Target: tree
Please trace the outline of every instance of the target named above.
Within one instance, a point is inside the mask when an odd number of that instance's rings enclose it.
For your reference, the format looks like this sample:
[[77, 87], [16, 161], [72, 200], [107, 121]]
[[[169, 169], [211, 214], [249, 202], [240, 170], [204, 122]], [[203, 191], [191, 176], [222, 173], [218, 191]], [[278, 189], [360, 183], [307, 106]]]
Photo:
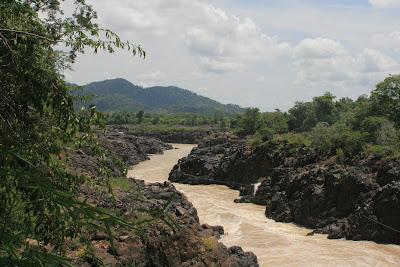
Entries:
[[139, 124], [143, 122], [144, 115], [144, 111], [142, 110], [138, 112], [137, 111], [136, 117]]
[[388, 77], [382, 82], [377, 85], [375, 90], [371, 94], [370, 101], [371, 99], [371, 112], [375, 115], [381, 115], [386, 116], [395, 122], [396, 126], [400, 126], [400, 75], [394, 75]]
[[[296, 102], [294, 106], [290, 109], [289, 110], [289, 115], [288, 124], [289, 130], [300, 132], [305, 130], [309, 128], [310, 127], [305, 125], [305, 120], [306, 122], [307, 118], [313, 117], [313, 107], [311, 102]], [[309, 123], [311, 124], [315, 123], [313, 122], [314, 123]]]
[[[90, 135], [90, 126], [101, 117], [93, 107], [76, 114], [73, 107], [73, 97], [61, 74], [64, 68], [76, 58], [77, 54], [89, 47], [96, 52], [100, 49], [112, 52], [117, 48], [129, 49], [135, 54], [145, 55], [141, 47], [127, 42], [122, 42], [116, 34], [106, 29], [102, 29], [95, 23], [96, 13], [84, 0], [74, 1], [75, 10], [71, 16], [64, 15], [59, 0], [3, 0], [0, 4], [0, 115], [0, 208], [0, 266], [24, 266], [31, 264], [58, 266], [66, 263], [62, 257], [63, 245], [66, 239], [78, 236], [82, 230], [88, 227], [99, 227], [105, 231], [111, 222], [115, 221], [113, 216], [78, 200], [78, 189], [85, 178], [70, 174], [65, 168], [60, 158], [65, 147], [82, 144]], [[47, 252], [38, 247], [27, 244], [28, 239], [35, 240], [41, 245], [49, 245], [53, 248], [52, 252]], [[53, 48], [60, 43], [69, 49], [67, 56]]]
[[239, 134], [244, 135], [251, 135], [255, 133], [259, 125], [258, 123], [260, 116], [260, 112], [258, 108], [247, 108], [245, 112], [240, 119], [239, 124]]
[[155, 125], [159, 124], [160, 121], [160, 117], [157, 115], [155, 115], [151, 122], [154, 126]]
[[316, 121], [319, 122], [325, 122], [331, 125], [334, 121], [334, 117], [335, 105], [334, 100], [335, 98], [331, 93], [327, 92], [322, 96], [321, 96], [313, 98], [313, 103], [315, 111]]
[[270, 112], [263, 114], [261, 118], [259, 123], [260, 125], [258, 131], [258, 132], [261, 136], [262, 140], [265, 141], [271, 138], [274, 134], [278, 134], [285, 133], [288, 131], [288, 121], [287, 114], [283, 113], [279, 111], [274, 111], [276, 112]]
[[289, 118], [288, 123], [289, 129], [297, 132], [308, 131], [310, 130], [320, 122], [324, 122], [332, 125], [338, 118], [337, 110], [336, 106], [340, 107], [346, 103], [346, 100], [341, 100], [339, 105], [334, 101], [335, 97], [330, 93], [326, 92], [323, 96], [314, 97], [312, 102], [297, 102], [294, 107], [289, 110]]

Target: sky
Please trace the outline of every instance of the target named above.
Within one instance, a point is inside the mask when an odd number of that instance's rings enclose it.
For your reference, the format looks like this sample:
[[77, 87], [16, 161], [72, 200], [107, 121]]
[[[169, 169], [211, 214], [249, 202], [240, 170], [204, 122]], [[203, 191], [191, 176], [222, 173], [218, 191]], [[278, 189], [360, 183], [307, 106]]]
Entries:
[[65, 73], [67, 81], [81, 84], [120, 77], [145, 87], [157, 85], [172, 85], [182, 87], [224, 103], [232, 103], [247, 107], [258, 107], [265, 112], [278, 108], [285, 111], [297, 101], [307, 101], [328, 91], [339, 97], [355, 98], [374, 89], [376, 84], [390, 74], [400, 74], [400, 0], [278, 0], [90, 0], [97, 13], [99, 25], [117, 32], [122, 38], [143, 46], [147, 54], [146, 60], [131, 56], [127, 51], [120, 51], [111, 55], [104, 52], [95, 55], [91, 51], [79, 56], [72, 70]]

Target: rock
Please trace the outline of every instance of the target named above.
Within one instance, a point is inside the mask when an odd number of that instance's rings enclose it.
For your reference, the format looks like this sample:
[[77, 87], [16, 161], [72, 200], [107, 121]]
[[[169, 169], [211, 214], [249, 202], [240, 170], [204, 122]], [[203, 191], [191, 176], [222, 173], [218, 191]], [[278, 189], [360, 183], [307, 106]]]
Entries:
[[[328, 234], [328, 238], [344, 238], [359, 240], [370, 240], [387, 243], [400, 243], [400, 218], [399, 201], [400, 161], [378, 161], [361, 157], [347, 158], [339, 164], [332, 155], [303, 147], [296, 147], [285, 142], [278, 142], [272, 141], [254, 149], [247, 147], [244, 141], [230, 137], [204, 141], [185, 158], [181, 159], [171, 172], [169, 179], [175, 182], [194, 184], [223, 184], [240, 191], [240, 198], [235, 199], [236, 204], [250, 202], [266, 206], [265, 216], [281, 222], [292, 222], [312, 228], [324, 233]], [[255, 193], [253, 184], [261, 182]]]
[[175, 214], [178, 216], [182, 216], [186, 214], [187, 213], [186, 209], [185, 209], [181, 207], [177, 207], [176, 210]]
[[[223, 232], [223, 228], [219, 226], [200, 225], [196, 210], [183, 194], [176, 190], [173, 184], [166, 182], [146, 185], [143, 180], [126, 179], [133, 191], [115, 190], [115, 198], [110, 198], [108, 193], [85, 185], [80, 186], [80, 194], [82, 199], [86, 199], [89, 205], [108, 209], [118, 214], [123, 214], [125, 220], [135, 223], [141, 223], [136, 226], [139, 231], [126, 230], [122, 225], [113, 229], [116, 239], [110, 242], [109, 237], [100, 232], [88, 233], [93, 246], [90, 251], [82, 250], [73, 241], [66, 255], [75, 255], [74, 262], [81, 266], [96, 266], [102, 263], [111, 266], [232, 266], [253, 266], [254, 260], [251, 253], [243, 252], [232, 253], [221, 243], [216, 240]], [[116, 158], [128, 165], [137, 163], [147, 159], [147, 153], [160, 153], [172, 147], [156, 139], [147, 137], [138, 137], [118, 128], [109, 128], [107, 132], [98, 134], [99, 143], [109, 152], [107, 162], [112, 173], [119, 177], [124, 175], [122, 168], [114, 162]], [[99, 166], [99, 158], [87, 151], [68, 151], [67, 156], [71, 169], [78, 174], [86, 173], [94, 179], [100, 179]], [[153, 220], [143, 224], [143, 218], [147, 219], [151, 218]], [[85, 242], [81, 247], [87, 246]]]
[[377, 182], [382, 186], [384, 186], [389, 183], [393, 181], [400, 181], [400, 166], [395, 162], [389, 162], [391, 163], [383, 162], [379, 162], [377, 168]]
[[210, 235], [216, 237], [218, 240], [223, 234], [224, 236], [224, 230], [223, 226], [213, 226], [206, 224], [202, 224], [201, 228], [205, 230], [202, 231], [208, 231], [205, 233], [210, 233]]
[[[87, 188], [83, 194], [89, 198], [88, 203], [105, 208], [116, 210], [122, 214], [129, 214], [128, 220], [135, 222], [135, 217], [141, 219], [145, 210], [152, 211], [148, 214], [157, 214], [156, 210], [163, 210], [168, 200], [160, 199], [160, 195], [175, 195], [165, 212], [171, 219], [172, 225], [165, 224], [162, 220], [156, 218], [146, 226], [141, 229], [140, 233], [136, 234], [137, 231], [128, 231], [121, 228], [115, 228], [118, 243], [114, 242], [115, 250], [112, 249], [108, 237], [100, 240], [93, 237], [94, 253], [103, 263], [107, 262], [114, 266], [127, 266], [131, 265], [140, 266], [205, 266], [256, 266], [257, 261], [252, 254], [239, 249], [232, 251], [216, 240], [224, 232], [221, 226], [200, 225], [196, 210], [183, 194], [176, 190], [173, 184], [167, 182], [163, 183], [146, 184], [141, 180], [129, 179], [135, 192], [116, 195], [119, 201], [114, 201], [106, 195], [100, 194], [96, 189]], [[75, 260], [81, 267], [86, 265], [80, 261], [84, 260], [89, 264], [93, 264], [93, 257], [81, 258]], [[97, 236], [98, 232], [92, 235]], [[160, 200], [162, 204], [157, 204]]]
[[246, 266], [257, 267], [259, 266], [255, 254], [251, 252], [244, 252], [242, 248], [237, 246], [234, 246], [229, 248], [229, 252], [231, 257], [233, 258], [232, 262], [230, 266], [233, 267], [239, 267]]
[[208, 138], [213, 135], [220, 134], [219, 130], [214, 129], [210, 128], [211, 129], [199, 130], [198, 129], [192, 130], [180, 130], [168, 132], [147, 132], [137, 131], [133, 130], [132, 134], [139, 136], [155, 138], [167, 143], [195, 144], [201, 143], [203, 140]]
[[[116, 177], [121, 177], [125, 175], [124, 168], [121, 164], [128, 166], [137, 164], [142, 161], [149, 159], [147, 154], [159, 154], [168, 149], [172, 149], [172, 146], [164, 143], [158, 139], [152, 138], [139, 137], [128, 133], [121, 133], [119, 128], [108, 127], [106, 131], [97, 131], [97, 138], [100, 145], [108, 151], [105, 163], [111, 174]], [[92, 151], [79, 149], [73, 150], [69, 149], [66, 153], [67, 162], [73, 172], [87, 175], [91, 177], [99, 177], [103, 174], [99, 171], [103, 167], [100, 163], [99, 157], [94, 153]]]
[[129, 235], [122, 235], [124, 236], [119, 236], [118, 239], [118, 241], [122, 242], [126, 241], [129, 237]]
[[206, 230], [199, 231], [199, 236], [202, 237], [208, 237], [213, 236], [214, 231], [212, 230], [214, 229], [204, 229]]

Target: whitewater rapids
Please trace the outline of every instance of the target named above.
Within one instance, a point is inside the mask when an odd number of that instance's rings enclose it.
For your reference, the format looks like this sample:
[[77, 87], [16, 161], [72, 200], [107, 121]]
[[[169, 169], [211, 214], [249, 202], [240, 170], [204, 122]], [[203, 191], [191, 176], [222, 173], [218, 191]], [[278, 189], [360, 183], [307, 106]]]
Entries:
[[[246, 203], [237, 204], [232, 201], [239, 196], [239, 192], [220, 185], [192, 185], [174, 184], [178, 190], [184, 193], [197, 210], [201, 223], [207, 223], [211, 225], [222, 225], [225, 230], [225, 234], [221, 240], [227, 247], [235, 245], [241, 246], [245, 251], [252, 251], [257, 255], [260, 266], [400, 266], [400, 246], [394, 245], [385, 245], [367, 241], [328, 240], [325, 235], [306, 236], [311, 230], [292, 224], [276, 222], [265, 217], [265, 207]], [[195, 145], [179, 144], [172, 144], [174, 149], [165, 151], [163, 155], [151, 155], [150, 160], [142, 162], [132, 168], [128, 173], [128, 177], [133, 177], [144, 180], [149, 183], [167, 181], [169, 173], [179, 159], [188, 155]]]

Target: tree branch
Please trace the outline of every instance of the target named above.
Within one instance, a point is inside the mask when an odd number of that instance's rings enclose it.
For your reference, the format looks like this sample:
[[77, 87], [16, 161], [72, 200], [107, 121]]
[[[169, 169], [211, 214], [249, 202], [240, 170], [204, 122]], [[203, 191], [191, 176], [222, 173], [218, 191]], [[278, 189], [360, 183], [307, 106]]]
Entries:
[[43, 36], [33, 33], [25, 31], [9, 29], [0, 29], [0, 32], [9, 32], [13, 33], [26, 35], [38, 38], [44, 40], [45, 40], [52, 43], [56, 41], [45, 36]]

